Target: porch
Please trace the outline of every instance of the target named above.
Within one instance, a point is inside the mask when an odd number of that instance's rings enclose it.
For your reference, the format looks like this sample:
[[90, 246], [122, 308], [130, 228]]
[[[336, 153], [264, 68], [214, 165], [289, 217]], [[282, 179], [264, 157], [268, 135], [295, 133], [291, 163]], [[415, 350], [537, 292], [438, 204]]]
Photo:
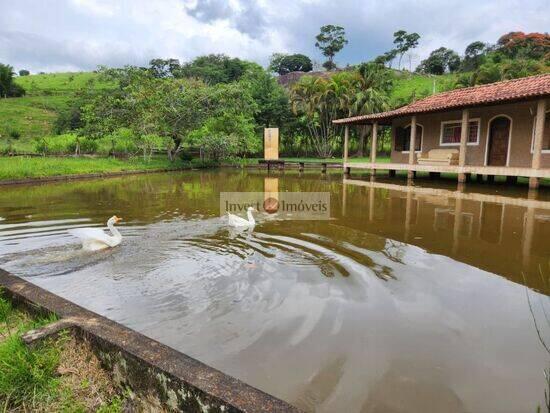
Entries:
[[[496, 176], [506, 176], [508, 182], [514, 182], [519, 177], [529, 178], [529, 188], [538, 188], [540, 179], [550, 179], [550, 74], [439, 93], [391, 111], [335, 120], [334, 123], [344, 126], [344, 140], [343, 163], [345, 173], [349, 174], [353, 169], [374, 171], [387, 169], [392, 176], [397, 171], [407, 171], [408, 179], [413, 179], [418, 172], [429, 173], [432, 178], [444, 173], [455, 174], [460, 183], [467, 182], [473, 174], [479, 180], [485, 176], [489, 182]], [[370, 162], [354, 162], [349, 156], [349, 142], [350, 126], [367, 125], [371, 127]], [[382, 127], [391, 128], [391, 163], [377, 163], [377, 140]]]

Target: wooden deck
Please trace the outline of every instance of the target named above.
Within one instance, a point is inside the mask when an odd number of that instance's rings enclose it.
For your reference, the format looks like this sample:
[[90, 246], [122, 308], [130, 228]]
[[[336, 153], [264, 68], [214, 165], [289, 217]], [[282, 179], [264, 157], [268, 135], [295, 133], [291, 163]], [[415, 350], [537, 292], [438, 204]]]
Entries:
[[344, 164], [344, 168], [357, 169], [378, 170], [401, 171], [431, 172], [434, 173], [458, 173], [494, 176], [530, 177], [543, 178], [550, 178], [550, 169], [536, 169], [530, 168], [508, 167], [480, 166], [469, 166], [467, 165], [462, 167], [450, 165], [427, 165], [413, 164], [391, 163], [375, 163], [369, 162], [365, 163], [359, 162], [348, 162]]
[[285, 169], [285, 166], [289, 166], [296, 167], [301, 171], [307, 168], [321, 168], [322, 172], [326, 172], [328, 168], [342, 168], [342, 164], [338, 163], [330, 162], [302, 161], [291, 161], [279, 159], [277, 160], [260, 159], [257, 164], [261, 166], [266, 166], [268, 170], [276, 168], [277, 169]]

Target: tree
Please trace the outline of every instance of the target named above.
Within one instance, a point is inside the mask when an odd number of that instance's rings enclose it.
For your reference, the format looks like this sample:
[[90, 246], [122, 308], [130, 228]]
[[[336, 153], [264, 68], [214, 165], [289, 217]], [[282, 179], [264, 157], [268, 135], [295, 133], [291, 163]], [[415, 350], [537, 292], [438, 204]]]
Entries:
[[163, 59], [158, 58], [152, 59], [149, 63], [149, 69], [154, 77], [160, 78], [171, 77], [177, 77], [181, 68], [180, 63], [178, 59]]
[[[392, 71], [389, 70], [382, 65], [373, 62], [361, 64], [357, 70], [360, 82], [359, 89], [355, 95], [353, 105], [350, 106], [350, 111], [347, 116], [354, 116], [382, 112], [390, 109], [389, 100], [389, 96], [392, 88], [394, 76]], [[366, 137], [370, 129], [364, 126], [358, 129], [359, 137], [358, 150], [356, 155], [361, 157], [364, 156], [364, 152]]]
[[323, 65], [328, 71], [335, 69], [336, 65], [334, 62], [334, 56], [349, 42], [345, 37], [345, 32], [344, 27], [332, 25], [325, 25], [320, 28], [320, 33], [316, 36], [316, 40], [315, 46], [320, 49], [323, 54], [328, 60]]
[[14, 82], [14, 77], [15, 73], [12, 66], [5, 64], [0, 63], [0, 96], [5, 98], [10, 97], [15, 97], [24, 96], [25, 92], [24, 88]]
[[13, 67], [9, 65], [1, 64], [0, 62], [0, 96], [6, 98], [8, 97], [12, 87], [14, 74]]
[[199, 146], [209, 157], [215, 161], [219, 161], [226, 158], [238, 156], [243, 156], [250, 153], [256, 153], [261, 150], [261, 143], [258, 134], [255, 133], [253, 119], [243, 114], [225, 113], [216, 116], [208, 118], [204, 124], [198, 129], [189, 134], [189, 142], [194, 146]]
[[482, 62], [482, 58], [488, 50], [488, 45], [480, 41], [474, 41], [467, 46], [465, 50], [464, 57], [461, 67], [461, 71], [467, 71], [476, 70], [480, 66]]
[[255, 103], [254, 118], [256, 124], [258, 128], [269, 127], [282, 127], [291, 122], [293, 116], [290, 106], [288, 95], [283, 87], [279, 85], [275, 78], [264, 70], [260, 68], [256, 70], [250, 70], [243, 76], [239, 82], [243, 88], [247, 91]]
[[268, 70], [275, 73], [282, 75], [295, 71], [308, 72], [313, 69], [313, 65], [311, 60], [309, 57], [302, 54], [293, 54], [289, 55], [280, 53], [274, 53], [271, 58]]
[[403, 30], [400, 30], [394, 33], [394, 39], [393, 43], [396, 45], [395, 52], [399, 55], [398, 68], [399, 70], [401, 67], [401, 62], [404, 55], [406, 53], [410, 50], [417, 47], [420, 37], [419, 33], [410, 33], [410, 34]]
[[396, 49], [390, 49], [392, 50], [386, 52], [382, 55], [379, 56], [375, 58], [373, 62], [379, 64], [385, 65], [388, 64], [391, 69], [393, 60], [396, 58], [397, 54], [398, 53]]
[[239, 80], [250, 66], [255, 64], [243, 61], [237, 58], [231, 58], [222, 54], [211, 54], [204, 56], [200, 56], [191, 62], [182, 65], [177, 77], [199, 78], [208, 84], [228, 83]]
[[374, 63], [368, 63], [360, 66], [358, 70], [339, 72], [329, 77], [318, 77], [304, 76], [293, 87], [291, 91], [291, 101], [294, 112], [301, 117], [307, 128], [313, 146], [320, 157], [330, 157], [339, 138], [338, 129], [332, 122], [335, 118], [359, 115], [381, 111], [389, 108], [389, 91], [391, 87], [393, 76], [391, 72], [381, 65]]
[[550, 60], [550, 34], [546, 33], [536, 33], [510, 32], [500, 37], [497, 42], [496, 50], [500, 52], [509, 58], [516, 58], [533, 59], [538, 60], [543, 59]]
[[427, 59], [423, 60], [417, 69], [420, 72], [431, 74], [440, 75], [446, 72], [454, 72], [458, 70], [460, 66], [460, 58], [458, 54], [452, 50], [444, 47], [441, 47], [433, 51], [432, 51]]
[[19, 70], [19, 76], [26, 76], [30, 75], [30, 72], [27, 70], [21, 69], [23, 70]]

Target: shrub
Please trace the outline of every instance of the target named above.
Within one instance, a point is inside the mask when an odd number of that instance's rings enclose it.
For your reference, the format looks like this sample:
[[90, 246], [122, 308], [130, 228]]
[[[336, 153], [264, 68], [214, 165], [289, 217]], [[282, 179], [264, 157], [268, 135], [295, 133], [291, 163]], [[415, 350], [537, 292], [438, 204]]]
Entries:
[[77, 147], [77, 141], [78, 137], [74, 134], [64, 134], [62, 135], [52, 136], [39, 139], [35, 144], [35, 148], [37, 152], [44, 154], [65, 154], [74, 153]]
[[102, 138], [97, 141], [98, 146], [97, 151], [104, 155], [130, 155], [136, 153], [138, 149], [136, 142], [137, 140], [133, 131], [127, 128], [120, 128], [112, 133]]
[[18, 139], [22, 136], [21, 135], [20, 131], [16, 130], [17, 129], [13, 129], [8, 132], [9, 137], [13, 139]]
[[90, 138], [84, 137], [78, 137], [79, 149], [79, 153], [83, 153], [90, 154], [96, 153], [98, 148], [98, 142], [95, 140]]
[[149, 160], [154, 150], [162, 150], [166, 149], [171, 145], [173, 145], [173, 141], [169, 138], [164, 137], [154, 134], [147, 134], [139, 137], [138, 142], [138, 146], [142, 152], [144, 160]]

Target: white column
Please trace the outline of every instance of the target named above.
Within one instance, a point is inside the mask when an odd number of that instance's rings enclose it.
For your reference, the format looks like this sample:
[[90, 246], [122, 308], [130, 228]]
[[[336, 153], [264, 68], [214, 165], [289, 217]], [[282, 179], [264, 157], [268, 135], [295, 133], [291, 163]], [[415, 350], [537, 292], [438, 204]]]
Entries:
[[[533, 156], [532, 163], [532, 169], [540, 169], [542, 149], [546, 114], [546, 99], [540, 99], [537, 104], [537, 109], [535, 129], [534, 144]], [[529, 186], [532, 188], [537, 188], [539, 183], [539, 178], [535, 177], [531, 177], [529, 181]]]
[[350, 170], [347, 166], [348, 160], [348, 156], [349, 136], [349, 125], [345, 125], [344, 140], [344, 147], [343, 160], [344, 172], [345, 174], [349, 174]]
[[[465, 166], [466, 158], [467, 144], [469, 133], [469, 110], [465, 108], [462, 112], [461, 133], [460, 143], [459, 160], [458, 164], [460, 168], [461, 167]], [[466, 175], [462, 172], [458, 174], [458, 182], [463, 184], [466, 180]]]
[[372, 126], [372, 130], [371, 151], [371, 163], [375, 163], [376, 162], [377, 152], [377, 135], [378, 123], [374, 122]]
[[[416, 135], [416, 116], [412, 116], [411, 121], [410, 143], [409, 148], [409, 165], [411, 165], [415, 164], [415, 157]], [[414, 171], [410, 170], [408, 172], [408, 179], [412, 179], [414, 175]]]
[[348, 155], [349, 135], [349, 125], [345, 125], [344, 142], [344, 152], [343, 157], [344, 163], [347, 163], [348, 159]]

